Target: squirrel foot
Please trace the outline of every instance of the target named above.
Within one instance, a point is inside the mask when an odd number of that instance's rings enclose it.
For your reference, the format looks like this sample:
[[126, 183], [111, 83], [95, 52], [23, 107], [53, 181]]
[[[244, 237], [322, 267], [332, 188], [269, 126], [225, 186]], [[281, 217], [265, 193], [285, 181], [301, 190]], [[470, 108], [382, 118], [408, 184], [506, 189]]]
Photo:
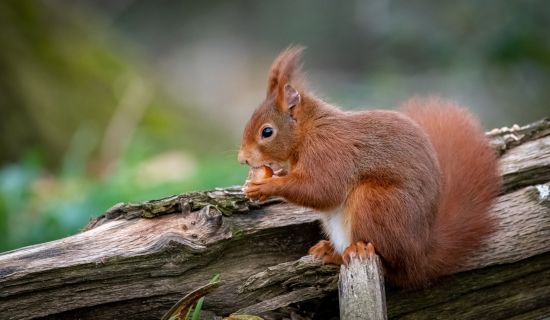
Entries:
[[348, 265], [354, 255], [361, 259], [365, 259], [375, 253], [374, 247], [370, 241], [367, 245], [362, 240], [357, 242], [353, 243], [345, 249], [342, 255], [343, 264]]
[[325, 264], [333, 264], [340, 265], [343, 263], [342, 256], [335, 251], [330, 241], [326, 240], [320, 240], [317, 244], [311, 247], [308, 252], [311, 255], [320, 260]]

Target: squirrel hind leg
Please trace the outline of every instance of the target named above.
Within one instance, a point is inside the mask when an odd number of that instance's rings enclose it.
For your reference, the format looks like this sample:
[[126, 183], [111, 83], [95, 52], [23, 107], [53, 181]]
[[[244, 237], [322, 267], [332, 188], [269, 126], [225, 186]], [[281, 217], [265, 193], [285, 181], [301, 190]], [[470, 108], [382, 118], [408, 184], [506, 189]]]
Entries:
[[340, 265], [343, 263], [342, 256], [336, 252], [331, 242], [327, 240], [321, 240], [309, 249], [308, 253], [316, 258], [320, 260], [325, 264], [331, 264]]

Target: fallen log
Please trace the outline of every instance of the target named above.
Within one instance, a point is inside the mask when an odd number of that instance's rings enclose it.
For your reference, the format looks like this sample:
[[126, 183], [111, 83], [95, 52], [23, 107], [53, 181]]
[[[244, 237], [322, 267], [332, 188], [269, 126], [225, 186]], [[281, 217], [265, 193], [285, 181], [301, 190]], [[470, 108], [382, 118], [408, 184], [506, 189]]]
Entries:
[[[237, 188], [185, 194], [139, 204], [118, 204], [91, 222], [84, 232], [63, 239], [10, 251], [0, 255], [0, 319], [96, 319], [111, 318], [158, 319], [183, 296], [207, 283], [214, 275], [220, 273], [223, 284], [214, 292], [208, 295], [203, 308], [217, 315], [239, 312], [275, 317], [289, 316], [292, 312], [327, 315], [338, 315], [337, 289], [338, 267], [321, 264], [307, 256], [302, 258], [309, 247], [321, 238], [318, 215], [312, 211], [275, 200], [260, 204], [248, 202]], [[550, 245], [550, 120], [546, 119], [527, 126], [498, 129], [487, 134], [501, 155], [500, 164], [505, 186], [493, 209], [500, 226], [482, 248], [473, 254], [460, 270], [465, 271], [444, 279], [425, 290], [407, 291], [389, 288], [387, 295], [388, 318], [425, 318], [451, 316], [456, 319], [484, 318], [490, 311], [492, 319], [531, 318], [550, 313]]]

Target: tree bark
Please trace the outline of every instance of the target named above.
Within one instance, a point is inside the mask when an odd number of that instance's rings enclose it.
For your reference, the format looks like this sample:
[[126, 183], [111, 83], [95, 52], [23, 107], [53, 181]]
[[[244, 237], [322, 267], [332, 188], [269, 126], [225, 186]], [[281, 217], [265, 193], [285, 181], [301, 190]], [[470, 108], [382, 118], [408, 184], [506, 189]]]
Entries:
[[[320, 239], [319, 217], [315, 212], [275, 200], [260, 204], [248, 202], [237, 188], [185, 194], [139, 204], [119, 204], [91, 222], [84, 232], [62, 239], [0, 254], [0, 319], [94, 319], [111, 318], [158, 319], [184, 295], [206, 284], [215, 274], [220, 273], [223, 284], [206, 298], [204, 308], [219, 315], [241, 312], [277, 317], [308, 308], [324, 315], [338, 315], [338, 304], [335, 298], [339, 268], [329, 265], [322, 265], [308, 256], [301, 258], [310, 246]], [[388, 318], [423, 318], [451, 316], [462, 319], [486, 317], [489, 310], [492, 318], [528, 318], [550, 313], [550, 245], [550, 121], [546, 119], [525, 127], [502, 128], [489, 133], [492, 143], [501, 155], [500, 164], [505, 187], [492, 212], [499, 222], [499, 229], [486, 242], [460, 269], [461, 273], [445, 278], [428, 289], [419, 291], [387, 290]]]

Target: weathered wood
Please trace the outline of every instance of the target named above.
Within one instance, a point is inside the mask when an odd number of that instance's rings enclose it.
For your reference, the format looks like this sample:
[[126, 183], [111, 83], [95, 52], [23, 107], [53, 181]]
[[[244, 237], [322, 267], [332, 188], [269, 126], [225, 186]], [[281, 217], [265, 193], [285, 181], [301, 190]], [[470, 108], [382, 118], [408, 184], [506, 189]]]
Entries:
[[386, 308], [386, 301], [383, 272], [380, 258], [374, 252], [373, 245], [369, 244], [366, 260], [353, 254], [350, 262], [348, 266], [342, 265], [340, 271], [338, 286], [339, 296], [340, 319], [345, 320], [383, 320], [387, 319]]
[[550, 300], [550, 252], [527, 259], [512, 264], [498, 265], [457, 274], [441, 280], [435, 285], [423, 290], [413, 291], [407, 291], [392, 289], [387, 291], [388, 311], [389, 319], [508, 319], [530, 313], [544, 315], [543, 310], [547, 307]]
[[[205, 300], [204, 308], [219, 315], [245, 310], [268, 312], [292, 303], [307, 304], [309, 299], [320, 299], [334, 294], [337, 288], [338, 267], [324, 266], [308, 257], [300, 258], [320, 237], [318, 215], [310, 210], [275, 201], [262, 206], [248, 202], [236, 189], [176, 196], [140, 204], [118, 205], [90, 224], [87, 231], [62, 239], [0, 254], [0, 319], [48, 318], [53, 319], [92, 319], [107, 318], [158, 319], [181, 297], [209, 281], [213, 275], [220, 273], [224, 283]], [[550, 187], [550, 127], [547, 120], [523, 129], [509, 129], [491, 133], [494, 144], [502, 153], [501, 166], [506, 186], [493, 211], [501, 226], [482, 250], [475, 252], [461, 270], [480, 269], [452, 276], [427, 290], [410, 292], [390, 290], [387, 297], [389, 317], [424, 316], [461, 308], [460, 317], [466, 319], [482, 313], [481, 301], [510, 318], [524, 314], [544, 312], [547, 305], [540, 301], [550, 301], [550, 257], [550, 199], [545, 190]], [[492, 301], [482, 295], [495, 296]]]
[[509, 128], [508, 127], [496, 128], [486, 133], [487, 136], [490, 140], [491, 145], [496, 149], [499, 154], [502, 154], [513, 147], [529, 141], [538, 139], [538, 138], [546, 136], [550, 134], [550, 118], [543, 118], [543, 119], [521, 127], [516, 124]]

